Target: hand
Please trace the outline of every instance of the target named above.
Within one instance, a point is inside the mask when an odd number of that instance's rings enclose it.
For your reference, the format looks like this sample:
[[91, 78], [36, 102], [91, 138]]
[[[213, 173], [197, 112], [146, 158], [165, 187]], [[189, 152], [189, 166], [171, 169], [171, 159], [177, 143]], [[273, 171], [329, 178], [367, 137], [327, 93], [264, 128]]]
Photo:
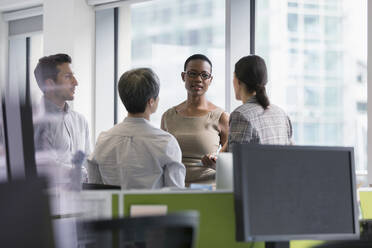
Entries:
[[209, 154], [208, 155], [204, 155], [202, 159], [201, 160], [201, 161], [203, 165], [204, 166], [209, 167], [215, 170], [216, 168], [216, 163], [217, 157], [215, 155]]

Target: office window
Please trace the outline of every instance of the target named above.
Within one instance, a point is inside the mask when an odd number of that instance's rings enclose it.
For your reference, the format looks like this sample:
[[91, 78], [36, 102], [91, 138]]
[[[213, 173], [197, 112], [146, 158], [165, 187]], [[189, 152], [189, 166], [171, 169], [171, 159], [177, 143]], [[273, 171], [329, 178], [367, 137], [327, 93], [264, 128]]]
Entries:
[[[342, 7], [342, 3], [341, 5], [339, 0], [324, 0], [324, 7], [326, 11], [337, 11], [341, 9]], [[360, 4], [358, 3], [353, 3], [356, 4]]]
[[[367, 157], [365, 137], [367, 137], [367, 121], [365, 108], [367, 101], [367, 84], [361, 82], [367, 73], [367, 0], [316, 0], [297, 1], [290, 0], [286, 1], [271, 0], [267, 1], [256, 0], [256, 25], [261, 28], [256, 28], [256, 54], [263, 56], [268, 64], [270, 95], [272, 102], [281, 106], [289, 113], [295, 128], [295, 143], [301, 145], [331, 145], [354, 146], [357, 173], [365, 171], [367, 167]], [[295, 85], [299, 96], [288, 99]], [[287, 59], [289, 63], [282, 63]], [[268, 40], [267, 37], [276, 37]]]
[[298, 29], [298, 15], [296, 14], [291, 13], [289, 14], [288, 15], [288, 30], [291, 32], [296, 32]]
[[343, 52], [341, 51], [326, 51], [325, 54], [325, 68], [329, 74], [330, 73], [340, 74], [342, 70], [343, 66]]
[[288, 86], [286, 90], [287, 98], [286, 96], [287, 100], [287, 104], [292, 105], [293, 103], [293, 105], [297, 103], [297, 86]]
[[316, 15], [305, 15], [304, 18], [304, 27], [305, 35], [315, 33], [319, 33], [320, 29], [320, 25], [319, 22], [320, 16]]
[[319, 124], [317, 123], [306, 123], [303, 125], [304, 131], [303, 136], [304, 134], [304, 140], [310, 145], [319, 145], [319, 135], [320, 137], [319, 130]]
[[298, 3], [296, 2], [288, 2], [288, 7], [293, 8], [294, 8], [298, 7]]
[[325, 90], [324, 95], [325, 107], [336, 107], [340, 105], [342, 101], [341, 100], [341, 94], [339, 93], [339, 89], [340, 88], [332, 86], [334, 87], [326, 87]]
[[290, 72], [296, 73], [299, 69], [299, 57], [298, 50], [293, 48], [289, 50], [289, 55], [288, 59], [289, 59], [288, 65], [290, 69]]
[[319, 5], [317, 4], [304, 4], [304, 8], [307, 9], [318, 9], [319, 7]]
[[296, 122], [292, 122], [293, 136], [293, 140], [299, 140], [299, 131], [298, 124]]
[[304, 69], [307, 71], [314, 72], [318, 72], [320, 68], [320, 56], [319, 51], [315, 50], [305, 50], [304, 53]]
[[[186, 99], [186, 92], [181, 76], [185, 59], [195, 53], [203, 53], [212, 60], [214, 78], [207, 94], [208, 100], [221, 107], [225, 107], [224, 91], [225, 85], [225, 0], [155, 0], [131, 4], [128, 9], [130, 13], [130, 20], [125, 19], [126, 12], [119, 8], [119, 37], [129, 36], [131, 45], [123, 49], [118, 54], [120, 62], [129, 57], [125, 66], [119, 65], [118, 77], [124, 72], [121, 68], [150, 67], [157, 73], [161, 81], [159, 106], [157, 112], [151, 116], [152, 123], [156, 126], [160, 127], [161, 116], [167, 109], [180, 103]], [[121, 121], [125, 114], [122, 103], [118, 100], [119, 117], [117, 121]], [[145, 18], [148, 14], [153, 18]], [[166, 11], [167, 17], [163, 16]], [[129, 24], [124, 24], [126, 20]]]
[[315, 107], [319, 106], [319, 103], [320, 99], [318, 89], [314, 87], [304, 87], [304, 100], [305, 106], [310, 107]]
[[336, 43], [337, 41], [342, 42], [342, 26], [338, 24], [341, 22], [342, 22], [342, 17], [329, 16], [325, 16], [324, 19], [324, 35], [325, 35], [327, 39], [331, 39]]
[[357, 109], [359, 112], [366, 113], [367, 111], [367, 103], [365, 102], [357, 102]]
[[323, 125], [324, 139], [324, 144], [330, 145], [334, 145], [335, 142], [342, 142], [342, 125], [339, 123], [327, 123]]

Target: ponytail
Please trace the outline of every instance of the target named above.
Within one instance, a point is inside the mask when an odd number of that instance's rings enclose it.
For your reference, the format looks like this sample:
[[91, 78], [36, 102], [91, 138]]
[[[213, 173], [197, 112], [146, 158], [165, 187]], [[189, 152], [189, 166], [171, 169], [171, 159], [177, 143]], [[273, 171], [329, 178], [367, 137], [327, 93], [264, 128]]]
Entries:
[[267, 109], [270, 104], [270, 102], [267, 95], [265, 86], [258, 86], [256, 90], [256, 97], [259, 104], [265, 109]]

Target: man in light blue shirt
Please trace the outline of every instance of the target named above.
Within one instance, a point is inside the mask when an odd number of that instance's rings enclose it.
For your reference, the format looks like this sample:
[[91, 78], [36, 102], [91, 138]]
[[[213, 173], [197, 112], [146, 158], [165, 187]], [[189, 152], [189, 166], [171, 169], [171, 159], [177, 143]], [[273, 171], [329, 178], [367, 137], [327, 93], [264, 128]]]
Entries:
[[101, 183], [115, 185], [119, 185], [124, 189], [153, 189], [165, 187], [178, 187], [183, 188], [185, 179], [185, 167], [181, 162], [182, 154], [179, 146], [176, 140], [171, 134], [153, 126], [149, 122], [151, 114], [157, 110], [159, 99], [159, 80], [155, 73], [150, 69], [146, 68], [141, 68], [128, 71], [121, 76], [118, 86], [119, 95], [124, 105], [128, 112], [128, 116], [123, 121], [107, 131], [100, 134], [94, 151], [88, 160], [88, 181], [91, 183]]
[[[86, 155], [90, 155], [90, 144], [88, 124], [84, 116], [71, 109], [67, 101], [74, 101], [75, 90], [78, 84], [70, 65], [72, 61], [70, 56], [66, 54], [56, 54], [40, 58], [34, 72], [39, 87], [43, 93], [42, 101], [40, 105], [41, 113], [35, 120], [36, 123], [34, 129], [36, 156], [39, 173], [45, 173], [59, 182], [69, 182], [71, 179], [71, 170], [74, 166], [73, 158], [79, 151]], [[83, 181], [87, 180], [85, 165], [83, 165]]]

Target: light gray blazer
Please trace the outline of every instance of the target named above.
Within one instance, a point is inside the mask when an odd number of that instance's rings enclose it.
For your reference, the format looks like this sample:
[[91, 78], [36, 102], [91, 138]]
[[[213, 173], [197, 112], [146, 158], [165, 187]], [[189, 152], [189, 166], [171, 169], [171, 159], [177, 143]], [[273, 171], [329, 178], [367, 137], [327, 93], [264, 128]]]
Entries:
[[230, 127], [228, 141], [228, 150], [232, 153], [233, 145], [237, 143], [250, 143], [267, 144], [288, 145], [293, 144], [292, 137], [292, 125], [290, 120], [286, 113], [282, 109], [275, 105], [271, 105], [265, 110], [257, 101], [255, 96], [251, 98], [244, 104], [236, 108], [230, 115], [229, 123]]

